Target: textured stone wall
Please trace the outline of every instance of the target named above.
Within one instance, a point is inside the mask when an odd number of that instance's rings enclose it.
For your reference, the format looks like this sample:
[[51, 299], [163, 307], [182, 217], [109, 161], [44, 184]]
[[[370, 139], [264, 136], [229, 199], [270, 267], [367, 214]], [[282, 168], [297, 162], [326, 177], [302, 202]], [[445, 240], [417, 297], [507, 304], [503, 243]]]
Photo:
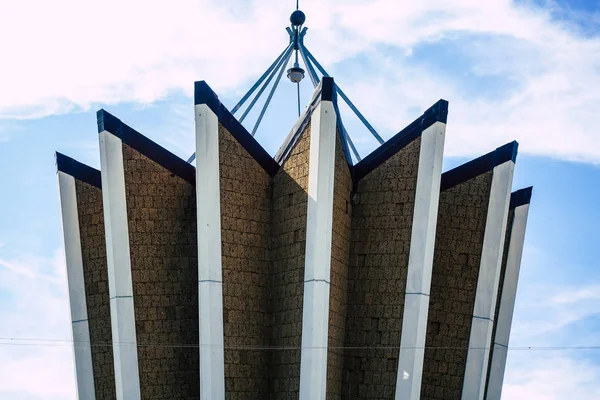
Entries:
[[76, 192], [82, 251], [85, 290], [92, 355], [96, 398], [109, 400], [116, 399], [110, 311], [110, 299], [109, 295], [107, 263], [101, 189], [76, 179]]
[[300, 371], [300, 353], [302, 326], [302, 316], [304, 281], [304, 275], [308, 177], [309, 168], [310, 124], [302, 134], [289, 156], [273, 179], [271, 238], [271, 295], [272, 327], [271, 346], [285, 348], [271, 351], [270, 370], [271, 400], [289, 400], [298, 399]]
[[417, 138], [361, 180], [356, 191], [352, 213], [352, 235], [348, 281], [348, 298], [344, 363], [343, 398], [380, 399], [393, 399], [395, 390], [405, 291], [420, 147], [421, 141]]
[[497, 299], [496, 300], [496, 305], [494, 315], [494, 321], [492, 335], [491, 346], [489, 352], [488, 366], [486, 382], [486, 394], [489, 381], [489, 375], [491, 366], [494, 347], [497, 324], [497, 320], [502, 294], [507, 264], [507, 259], [514, 219], [515, 209], [509, 209], [507, 221], [507, 225], [502, 260]]
[[328, 366], [327, 373], [327, 399], [341, 399], [342, 389], [343, 364], [347, 295], [348, 268], [351, 236], [351, 210], [352, 180], [340, 137], [336, 135], [335, 175], [333, 205], [333, 222], [330, 285], [328, 349], [327, 362]]
[[[219, 134], [222, 257], [223, 279], [223, 293], [226, 397], [230, 400], [255, 399], [260, 400], [268, 398], [269, 387], [268, 374], [268, 350], [270, 331], [269, 298], [269, 253], [271, 177], [225, 128], [220, 125]], [[250, 350], [245, 348], [260, 348], [260, 350]]]
[[197, 399], [199, 395], [198, 273], [197, 257], [196, 203], [194, 186], [125, 144], [123, 150], [133, 287], [141, 392], [142, 399]]
[[442, 192], [440, 196], [429, 310], [421, 399], [426, 400], [440, 399], [449, 400], [461, 398], [475, 297], [491, 186], [492, 172], [490, 171]]

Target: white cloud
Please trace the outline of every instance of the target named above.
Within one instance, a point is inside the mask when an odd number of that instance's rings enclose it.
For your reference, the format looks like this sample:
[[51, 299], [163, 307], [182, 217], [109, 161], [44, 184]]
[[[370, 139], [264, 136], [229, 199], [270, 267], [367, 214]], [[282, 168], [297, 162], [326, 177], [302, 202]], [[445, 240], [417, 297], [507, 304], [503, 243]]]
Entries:
[[[573, 287], [556, 284], [532, 284], [523, 287], [518, 296], [515, 311], [515, 320], [511, 336], [511, 345], [520, 346], [531, 346], [533, 342], [538, 345], [562, 345], [560, 332], [571, 324], [579, 322], [600, 314], [600, 297], [598, 293], [600, 286], [594, 282], [588, 285]], [[576, 345], [584, 345], [585, 336], [582, 332]]]
[[[4, 259], [0, 261], [0, 338], [0, 398], [23, 399], [41, 399], [56, 400], [75, 399], [75, 385], [72, 358], [72, 348], [68, 342], [71, 337], [63, 251], [57, 249], [50, 258], [24, 254], [12, 259]], [[26, 340], [21, 339], [50, 339], [50, 341]], [[55, 342], [60, 339], [66, 342]], [[12, 338], [19, 340], [6, 340]]]
[[529, 351], [509, 352], [508, 367], [502, 394], [502, 400], [552, 400], [595, 399], [600, 398], [600, 366], [585, 359], [570, 353], [561, 352], [537, 353]]
[[[600, 312], [600, 286], [598, 278], [592, 271], [587, 271], [585, 276], [579, 276], [576, 271], [582, 271], [581, 267], [564, 264], [559, 260], [530, 246], [525, 246], [524, 254], [510, 342], [503, 392], [502, 400], [552, 400], [595, 399], [600, 398], [600, 350], [591, 347], [599, 345], [596, 326]], [[566, 278], [558, 275], [557, 270], [570, 272]]]
[[[307, 14], [308, 44], [324, 64], [329, 66], [355, 101], [384, 132], [395, 132], [441, 96], [451, 101], [447, 148], [448, 155], [475, 155], [514, 139], [520, 140], [522, 152], [600, 164], [600, 135], [593, 129], [600, 101], [600, 38], [584, 36], [577, 27], [552, 19], [549, 11], [506, 0], [485, 1], [455, 0], [413, 2], [392, 0], [360, 1], [304, 1], [300, 4]], [[31, 118], [89, 107], [96, 103], [151, 102], [179, 89], [190, 95], [193, 80], [205, 79], [221, 94], [239, 93], [266, 67], [288, 40], [283, 29], [293, 4], [274, 0], [252, 0], [227, 4], [213, 0], [166, 2], [133, 0], [126, 1], [108, 0], [99, 6], [73, 0], [40, 1], [28, 0], [15, 3], [3, 13], [0, 36], [4, 62], [0, 63], [0, 117]], [[414, 49], [431, 42], [454, 46], [457, 58], [469, 58], [463, 74], [444, 73], [411, 57]], [[493, 80], [507, 80], [497, 95], [483, 96], [464, 88], [468, 79], [479, 78], [483, 87]], [[356, 56], [367, 54], [372, 61], [358, 73], [350, 73], [338, 63], [352, 67]], [[378, 51], [383, 46], [398, 50], [393, 58]], [[439, 61], [453, 67], [454, 56]]]

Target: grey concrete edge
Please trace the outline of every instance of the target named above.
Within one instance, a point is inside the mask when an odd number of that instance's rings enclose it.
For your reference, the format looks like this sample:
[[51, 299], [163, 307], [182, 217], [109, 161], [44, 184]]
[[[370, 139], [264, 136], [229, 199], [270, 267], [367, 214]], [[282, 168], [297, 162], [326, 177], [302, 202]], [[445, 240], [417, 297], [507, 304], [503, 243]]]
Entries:
[[199, 354], [200, 400], [225, 400], [225, 379], [224, 336], [222, 278], [220, 187], [219, 140], [219, 124], [217, 115], [205, 104], [197, 104], [195, 108], [196, 158], [196, 188], [197, 210], [198, 264], [199, 338]]
[[71, 327], [73, 343], [73, 352], [78, 398], [94, 400], [96, 399], [91, 346], [87, 309], [79, 220], [75, 179], [66, 173], [59, 171], [57, 175], [59, 190], [61, 210], [61, 217], [64, 240], [68, 287], [71, 318]]
[[126, 201], [123, 152], [123, 144], [120, 138], [107, 131], [102, 131], [99, 135], [100, 142], [101, 172], [107, 258], [111, 320], [111, 326], [113, 342], [114, 368], [117, 400], [135, 400], [141, 398], [134, 306], [127, 210]]

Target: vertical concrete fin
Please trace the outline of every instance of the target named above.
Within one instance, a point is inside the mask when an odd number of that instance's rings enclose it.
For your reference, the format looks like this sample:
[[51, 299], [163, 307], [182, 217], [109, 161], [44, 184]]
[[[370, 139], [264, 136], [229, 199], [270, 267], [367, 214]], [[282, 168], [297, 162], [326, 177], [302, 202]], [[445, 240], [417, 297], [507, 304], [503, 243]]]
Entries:
[[115, 371], [116, 393], [119, 400], [141, 399], [140, 389], [136, 331], [135, 323], [133, 290], [129, 241], [128, 221], [126, 199], [122, 140], [109, 131], [104, 130], [99, 133], [101, 162], [101, 174], [106, 240], [107, 261], [110, 301], [111, 322]]
[[95, 400], [96, 396], [94, 381], [94, 374], [92, 360], [92, 355], [85, 288], [82, 252], [75, 181], [73, 177], [59, 170], [58, 177], [63, 233], [64, 238], [71, 318], [72, 336], [74, 344], [74, 361], [75, 365], [78, 399], [86, 399]]
[[484, 399], [489, 352], [491, 342], [496, 301], [500, 276], [503, 248], [506, 230], [515, 161], [511, 160], [494, 167], [485, 227], [472, 322], [463, 385], [462, 400]]
[[491, 358], [486, 399], [489, 400], [500, 400], [501, 395], [511, 328], [522, 255], [529, 209], [529, 203], [528, 202], [514, 208], [514, 213], [512, 226], [510, 229], [510, 235], [502, 291], [499, 295], [499, 307], [498, 314], [496, 318], [496, 329]]
[[219, 167], [219, 125], [217, 116], [207, 103], [195, 104], [196, 156], [196, 183], [198, 246], [198, 289], [199, 315], [200, 399], [221, 400], [225, 399], [224, 357], [223, 303], [221, 221]]
[[326, 396], [329, 307], [332, 237], [333, 203], [335, 169], [336, 117], [332, 101], [322, 100], [313, 113], [311, 126], [306, 237], [302, 337], [299, 398], [303, 400], [324, 400]]
[[422, 132], [417, 178], [409, 257], [402, 326], [395, 398], [399, 400], [416, 400], [420, 399], [429, 303], [437, 219], [446, 124], [442, 122], [436, 122]]

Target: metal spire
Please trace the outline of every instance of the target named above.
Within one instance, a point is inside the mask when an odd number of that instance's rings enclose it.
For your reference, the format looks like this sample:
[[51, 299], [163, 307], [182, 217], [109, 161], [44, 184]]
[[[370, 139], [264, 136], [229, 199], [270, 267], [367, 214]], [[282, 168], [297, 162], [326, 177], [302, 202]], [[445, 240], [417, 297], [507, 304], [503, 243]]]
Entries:
[[[254, 96], [238, 120], [243, 122], [270, 84], [274, 77], [276, 77], [254, 126], [251, 133], [254, 137], [257, 131], [290, 60], [294, 54], [293, 64], [287, 71], [287, 76], [289, 80], [297, 85], [298, 116], [301, 114], [300, 93], [300, 84], [307, 72], [312, 84], [316, 88], [319, 84], [321, 79], [317, 72], [326, 77], [330, 76], [304, 44], [304, 38], [308, 30], [304, 25], [306, 18], [305, 14], [299, 9], [299, 0], [296, 0], [296, 10], [291, 14], [290, 19], [291, 26], [286, 28], [290, 40], [288, 45], [263, 74], [235, 106], [231, 111], [234, 116], [254, 94]], [[337, 123], [347, 157], [351, 161], [350, 150], [357, 161], [362, 160], [343, 123], [337, 102], [333, 102], [338, 119]], [[336, 83], [335, 88], [336, 92], [380, 144], [384, 143], [383, 139]], [[306, 69], [301, 68], [299, 62], [300, 57]], [[188, 162], [193, 162], [193, 155]]]

